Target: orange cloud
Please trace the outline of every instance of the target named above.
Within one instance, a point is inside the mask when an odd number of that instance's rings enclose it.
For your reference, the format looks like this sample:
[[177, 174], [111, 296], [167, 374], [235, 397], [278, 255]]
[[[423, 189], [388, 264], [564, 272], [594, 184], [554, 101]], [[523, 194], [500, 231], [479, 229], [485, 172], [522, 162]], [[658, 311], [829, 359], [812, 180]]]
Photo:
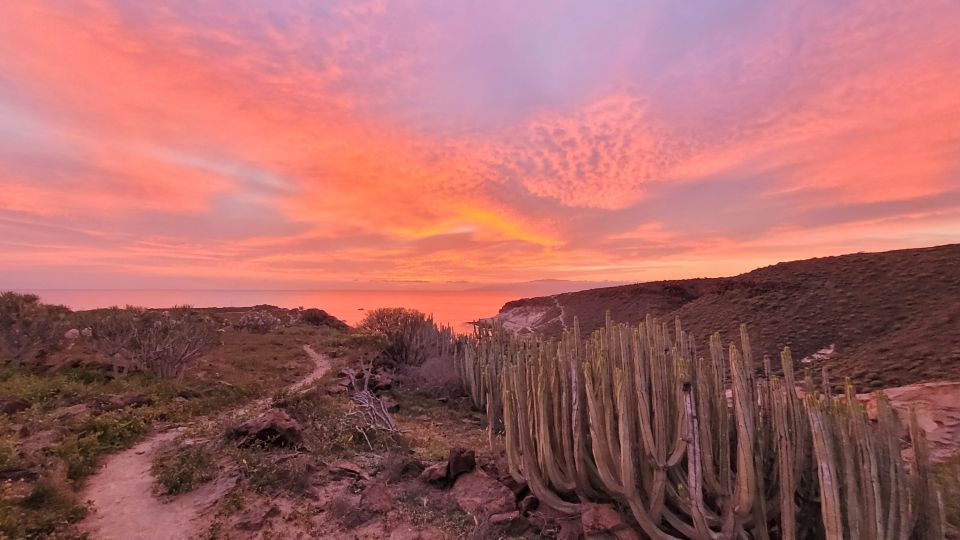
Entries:
[[302, 285], [331, 281], [403, 279], [505, 281], [558, 277], [577, 279], [638, 279], [724, 273], [779, 259], [856, 249], [858, 243], [879, 249], [948, 240], [960, 220], [960, 44], [954, 36], [960, 9], [949, 3], [909, 7], [819, 2], [767, 5], [748, 13], [695, 2], [696, 17], [670, 6], [495, 6], [488, 9], [380, 1], [310, 5], [281, 2], [235, 6], [174, 0], [144, 4], [88, 0], [67, 4], [43, 1], [0, 3], [0, 248], [0, 282], [23, 282], [26, 268], [54, 268], [66, 261], [162, 284], [166, 278]]

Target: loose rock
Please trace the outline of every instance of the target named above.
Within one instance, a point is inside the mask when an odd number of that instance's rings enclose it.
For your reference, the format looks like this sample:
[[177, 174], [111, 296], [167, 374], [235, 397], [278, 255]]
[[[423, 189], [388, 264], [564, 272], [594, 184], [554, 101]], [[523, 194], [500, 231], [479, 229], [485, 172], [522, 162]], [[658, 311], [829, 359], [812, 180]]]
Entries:
[[476, 457], [474, 451], [459, 447], [455, 447], [450, 449], [448, 460], [448, 473], [449, 477], [452, 481], [462, 474], [472, 471], [476, 466]]
[[594, 539], [603, 539], [616, 538], [620, 540], [631, 540], [640, 538], [638, 534], [627, 524], [623, 520], [622, 516], [610, 505], [591, 503], [584, 503], [584, 509], [581, 515], [581, 523], [585, 537], [589, 540]]
[[515, 500], [512, 492], [493, 478], [482, 471], [478, 470], [463, 475], [457, 479], [451, 492], [458, 505], [467, 513], [477, 516], [486, 516], [515, 511]]
[[299, 446], [302, 442], [302, 430], [299, 424], [282, 409], [271, 409], [257, 417], [244, 423], [230, 431], [229, 437], [241, 440], [241, 445], [249, 445], [257, 441], [261, 441], [274, 446]]
[[447, 462], [439, 462], [441, 463], [436, 463], [429, 466], [420, 474], [419, 479], [425, 483], [434, 484], [446, 484], [448, 479], [447, 468]]

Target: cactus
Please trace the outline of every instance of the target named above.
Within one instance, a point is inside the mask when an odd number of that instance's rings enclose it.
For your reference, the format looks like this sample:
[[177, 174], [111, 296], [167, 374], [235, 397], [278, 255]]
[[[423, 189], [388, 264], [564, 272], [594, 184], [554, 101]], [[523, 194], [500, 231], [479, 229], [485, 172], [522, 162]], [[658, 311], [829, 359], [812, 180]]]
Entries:
[[684, 330], [678, 319], [670, 326], [649, 316], [637, 326], [613, 323], [608, 316], [604, 327], [583, 338], [577, 319], [557, 342], [534, 336], [511, 336], [495, 325], [458, 344], [457, 373], [476, 406], [487, 409], [492, 445], [502, 443], [511, 475], [526, 480], [541, 502], [563, 513], [577, 513], [584, 501], [614, 501], [628, 510], [641, 531], [649, 538], [865, 538], [943, 538], [942, 512], [929, 469], [924, 435], [914, 422], [910, 433], [916, 459], [910, 465], [900, 457], [900, 423], [885, 397], [878, 395], [878, 422], [872, 426], [848, 382], [843, 395], [834, 396], [825, 373], [818, 393], [808, 372], [806, 397], [800, 400], [789, 348], [781, 352], [782, 378], [772, 375], [771, 359], [764, 357], [758, 373], [746, 326], [740, 328], [740, 344], [724, 346], [718, 333], [710, 337], [708, 358], [698, 357], [695, 338]]

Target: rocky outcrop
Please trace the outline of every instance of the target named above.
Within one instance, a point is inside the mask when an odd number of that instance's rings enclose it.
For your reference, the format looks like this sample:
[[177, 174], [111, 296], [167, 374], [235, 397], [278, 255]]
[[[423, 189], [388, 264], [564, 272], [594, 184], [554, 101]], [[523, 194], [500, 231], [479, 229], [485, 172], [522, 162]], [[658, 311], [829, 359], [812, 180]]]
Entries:
[[[930, 448], [931, 460], [935, 462], [942, 462], [960, 453], [960, 382], [928, 382], [882, 390], [889, 400], [907, 430], [911, 411], [916, 411], [918, 423], [926, 433]], [[877, 414], [876, 396], [872, 394], [859, 394], [858, 399], [865, 404], [869, 418], [875, 419]], [[913, 454], [908, 449], [907, 454]]]

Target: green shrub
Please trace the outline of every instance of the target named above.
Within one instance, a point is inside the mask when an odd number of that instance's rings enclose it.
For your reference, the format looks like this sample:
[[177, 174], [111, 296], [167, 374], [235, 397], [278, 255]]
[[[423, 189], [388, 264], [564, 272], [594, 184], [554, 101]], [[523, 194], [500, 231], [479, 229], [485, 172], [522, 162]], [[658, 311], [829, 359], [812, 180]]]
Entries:
[[239, 450], [238, 460], [240, 473], [251, 489], [256, 492], [261, 493], [284, 491], [292, 493], [303, 493], [308, 487], [311, 474], [313, 470], [312, 464], [314, 457], [310, 454], [278, 454], [274, 452], [270, 448], [253, 446]]
[[217, 474], [214, 454], [207, 444], [190, 444], [186, 445], [174, 442], [165, 446], [158, 451], [152, 463], [151, 470], [157, 484], [157, 493], [164, 495], [176, 495], [191, 491], [198, 486], [215, 478]]
[[102, 456], [131, 446], [150, 428], [149, 413], [146, 408], [132, 411], [123, 410], [105, 413], [97, 417], [92, 417], [86, 420], [75, 433], [65, 438], [57, 448], [54, 453], [62, 458], [67, 466], [67, 477], [72, 480], [80, 480], [95, 472]]

